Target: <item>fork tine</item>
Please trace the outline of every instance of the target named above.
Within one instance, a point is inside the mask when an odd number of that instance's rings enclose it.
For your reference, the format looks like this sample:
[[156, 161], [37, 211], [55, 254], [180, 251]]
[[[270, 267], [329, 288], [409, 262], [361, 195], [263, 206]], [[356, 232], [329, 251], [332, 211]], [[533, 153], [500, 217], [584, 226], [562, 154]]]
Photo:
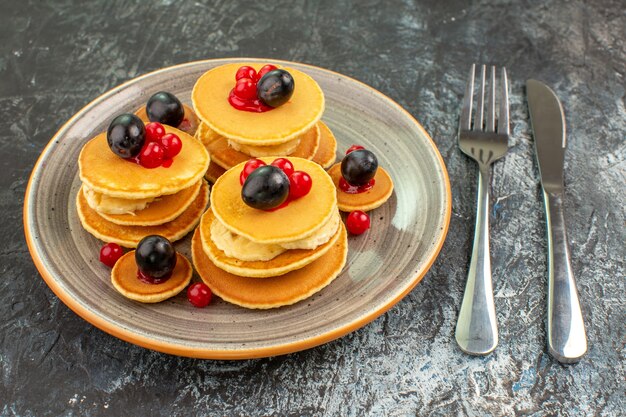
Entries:
[[499, 98], [499, 104], [498, 131], [499, 134], [509, 134], [509, 118], [508, 87], [508, 83], [506, 70], [503, 66], [501, 74], [502, 82], [502, 87], [500, 91]]
[[460, 130], [470, 130], [471, 126], [471, 116], [474, 84], [475, 64], [472, 64], [470, 71], [470, 75], [466, 86], [465, 95], [463, 101], [462, 109], [460, 119]]
[[495, 132], [495, 102], [496, 80], [496, 71], [495, 66], [491, 66], [490, 77], [490, 82], [488, 87], [488, 91], [487, 118], [485, 129], [486, 132]]
[[477, 98], [477, 106], [474, 118], [474, 130], [483, 131], [483, 123], [484, 101], [485, 79], [486, 66], [482, 64], [481, 69], [481, 82]]

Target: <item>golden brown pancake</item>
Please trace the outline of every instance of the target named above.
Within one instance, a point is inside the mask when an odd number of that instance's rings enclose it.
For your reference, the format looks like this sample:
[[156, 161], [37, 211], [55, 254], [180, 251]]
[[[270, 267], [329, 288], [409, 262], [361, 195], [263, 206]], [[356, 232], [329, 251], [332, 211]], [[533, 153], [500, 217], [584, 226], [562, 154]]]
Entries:
[[375, 177], [375, 185], [369, 190], [365, 192], [356, 194], [349, 194], [342, 191], [338, 185], [341, 178], [341, 163], [337, 163], [330, 168], [328, 172], [331, 177], [336, 188], [337, 198], [337, 203], [340, 210], [346, 212], [350, 212], [355, 210], [368, 211], [379, 207], [387, 201], [393, 192], [393, 182], [390, 176], [382, 167], [378, 167]]
[[151, 169], [145, 168], [133, 162], [127, 161], [118, 156], [111, 151], [107, 143], [106, 132], [101, 133], [84, 145], [79, 156], [79, 173], [81, 181], [94, 191], [115, 197], [134, 199], [154, 197], [175, 193], [183, 189], [190, 187], [202, 179], [208, 167], [210, 161], [208, 153], [202, 144], [191, 136], [179, 130], [165, 125], [165, 131], [177, 134], [180, 138], [183, 144], [181, 152], [174, 158], [171, 166], [167, 168], [161, 167]]
[[224, 271], [213, 264], [203, 249], [200, 231], [196, 230], [192, 239], [192, 259], [197, 272], [212, 292], [226, 301], [249, 309], [269, 309], [293, 304], [309, 297], [326, 286], [339, 275], [346, 262], [348, 247], [346, 228], [341, 224], [341, 234], [330, 250], [323, 256], [303, 268], [293, 271], [281, 276], [261, 279], [237, 276]]
[[[205, 145], [210, 155], [213, 162], [225, 169], [229, 169], [238, 164], [249, 160], [251, 156], [230, 147], [226, 138], [220, 136], [216, 136], [207, 129], [203, 127], [202, 131], [206, 136], [200, 139]], [[316, 125], [301, 137], [300, 142], [291, 156], [307, 159], [311, 159], [316, 153], [319, 147], [321, 135], [319, 127]]]
[[188, 208], [175, 219], [165, 224], [154, 226], [126, 226], [118, 225], [107, 220], [90, 208], [82, 192], [78, 192], [76, 202], [78, 215], [82, 225], [86, 230], [97, 238], [106, 242], [113, 242], [125, 247], [134, 248], [142, 238], [148, 235], [160, 235], [173, 242], [183, 237], [197, 225], [208, 203], [208, 184], [204, 181], [196, 198]]
[[116, 290], [126, 297], [133, 300], [145, 303], [156, 303], [172, 297], [180, 293], [189, 283], [191, 279], [193, 271], [191, 264], [183, 255], [177, 253], [177, 258], [176, 265], [170, 278], [163, 282], [158, 284], [152, 284], [143, 282], [137, 277], [138, 269], [135, 259], [135, 251], [130, 251], [121, 257], [116, 263], [111, 272], [111, 281]]
[[228, 140], [228, 143], [231, 148], [252, 157], [263, 157], [279, 155], [289, 155], [293, 154], [300, 142], [299, 138], [277, 145], [267, 145], [259, 146], [243, 144], [232, 140]]
[[[331, 178], [317, 163], [300, 158], [288, 157], [295, 169], [307, 172], [312, 180], [312, 188], [307, 195], [291, 202], [286, 207], [273, 211], [266, 211], [253, 208], [245, 204], [241, 197], [241, 186], [239, 177], [244, 164], [237, 165], [218, 178], [213, 187], [211, 195], [211, 206], [213, 213], [227, 229], [237, 234], [259, 243], [283, 243], [303, 239], [313, 234], [321, 228], [336, 211], [336, 192]], [[267, 163], [271, 163], [274, 158], [259, 158]]]
[[[184, 112], [184, 116], [183, 120], [179, 126], [174, 126], [178, 129], [194, 137], [199, 124], [199, 120], [196, 115], [192, 108], [184, 104], [183, 103]], [[146, 124], [150, 122], [146, 112], [146, 106], [138, 108], [135, 114]]]
[[326, 169], [333, 165], [336, 159], [337, 143], [334, 135], [332, 132], [324, 122], [320, 120], [317, 124], [320, 129], [320, 141], [318, 149], [312, 159], [315, 162], [319, 164]]
[[332, 238], [327, 242], [311, 250], [300, 249], [288, 250], [268, 261], [244, 261], [228, 256], [215, 245], [211, 238], [211, 225], [215, 218], [210, 208], [202, 217], [199, 228], [201, 235], [202, 243], [204, 251], [216, 266], [234, 275], [256, 278], [264, 278], [282, 275], [289, 272], [299, 269], [309, 264], [322, 256], [333, 247], [335, 243], [339, 238], [342, 232], [340, 226]]
[[209, 128], [204, 122], [200, 122], [198, 128], [194, 137], [206, 146], [211, 142], [221, 137], [218, 133]]
[[211, 162], [207, 171], [205, 174], [205, 179], [211, 183], [215, 183], [217, 179], [218, 178], [223, 174], [227, 171], [226, 170], [212, 161]]
[[252, 145], [270, 145], [283, 143], [300, 136], [313, 127], [321, 117], [324, 110], [324, 95], [318, 84], [309, 76], [297, 70], [290, 68], [285, 68], [293, 77], [295, 86], [293, 94], [288, 102], [267, 112], [259, 113], [239, 110], [230, 105], [228, 98], [230, 91], [235, 87], [235, 75], [239, 67], [246, 65], [251, 66], [258, 71], [264, 64], [242, 62], [224, 65], [211, 69], [200, 77], [194, 87], [192, 94], [193, 107], [200, 120], [222, 136]]
[[160, 197], [153, 201], [144, 209], [135, 212], [131, 214], [110, 214], [98, 212], [103, 218], [115, 224], [133, 226], [151, 226], [163, 224], [175, 219], [190, 206], [197, 196], [200, 191], [203, 181], [199, 181], [191, 187], [182, 190], [177, 193]]

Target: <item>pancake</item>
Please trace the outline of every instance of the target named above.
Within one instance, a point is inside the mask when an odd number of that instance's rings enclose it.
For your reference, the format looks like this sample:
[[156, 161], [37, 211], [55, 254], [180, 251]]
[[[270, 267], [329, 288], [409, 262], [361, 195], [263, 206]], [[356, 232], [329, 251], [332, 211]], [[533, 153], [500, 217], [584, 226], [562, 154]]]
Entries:
[[[241, 197], [241, 186], [239, 177], [244, 165], [243, 163], [232, 168], [218, 178], [213, 187], [211, 195], [211, 207], [214, 214], [230, 231], [259, 243], [282, 243], [302, 239], [312, 235], [324, 225], [337, 210], [336, 201], [336, 190], [331, 178], [317, 163], [300, 158], [288, 157], [295, 169], [307, 172], [312, 180], [312, 187], [309, 193], [303, 197], [290, 202], [287, 206], [275, 211], [267, 211], [255, 209], [245, 204]], [[274, 158], [260, 158], [267, 163], [271, 163]]]
[[115, 224], [133, 226], [151, 226], [163, 224], [173, 220], [188, 208], [197, 197], [203, 183], [203, 181], [199, 181], [191, 187], [182, 190], [177, 193], [157, 198], [144, 209], [128, 214], [109, 214], [98, 212], [103, 218]]
[[125, 247], [134, 248], [142, 238], [148, 235], [161, 235], [173, 242], [182, 238], [197, 225], [208, 203], [208, 184], [203, 181], [201, 188], [196, 198], [188, 208], [175, 219], [165, 224], [154, 226], [124, 226], [113, 223], [105, 219], [89, 207], [82, 192], [78, 192], [76, 202], [78, 215], [82, 225], [87, 231], [97, 238], [106, 242], [113, 242]]
[[229, 146], [235, 150], [253, 157], [264, 157], [278, 155], [290, 155], [295, 151], [300, 142], [300, 138], [296, 138], [284, 143], [276, 145], [267, 145], [259, 146], [242, 144], [233, 140], [228, 140]]
[[319, 146], [312, 160], [322, 166], [323, 168], [327, 169], [333, 165], [336, 159], [337, 143], [334, 135], [332, 132], [324, 122], [320, 120], [317, 125], [320, 129], [320, 137]]
[[174, 158], [171, 166], [167, 168], [161, 167], [151, 169], [145, 168], [133, 162], [127, 161], [119, 157], [111, 151], [107, 143], [106, 132], [101, 133], [84, 145], [79, 156], [79, 174], [81, 181], [94, 191], [114, 197], [136, 199], [161, 196], [175, 193], [186, 188], [190, 187], [202, 179], [210, 162], [208, 153], [202, 144], [191, 136], [175, 128], [164, 126], [167, 132], [178, 134], [183, 144], [181, 152]]
[[218, 133], [209, 128], [204, 122], [200, 122], [197, 130], [194, 137], [206, 146], [213, 141], [221, 137]]
[[176, 265], [170, 278], [159, 284], [152, 284], [143, 282], [137, 277], [138, 269], [135, 259], [135, 251], [130, 251], [121, 257], [116, 263], [111, 272], [111, 281], [114, 288], [124, 296], [133, 300], [145, 303], [156, 303], [172, 297], [180, 293], [190, 283], [193, 271], [191, 264], [183, 255], [177, 253], [177, 258]]
[[369, 190], [365, 192], [356, 194], [349, 194], [340, 190], [338, 185], [341, 178], [341, 163], [337, 163], [330, 168], [328, 173], [331, 177], [336, 188], [337, 198], [337, 203], [340, 210], [346, 212], [350, 212], [355, 210], [368, 211], [377, 208], [386, 202], [393, 193], [393, 182], [390, 176], [382, 167], [378, 167], [375, 177], [375, 185]]
[[226, 170], [212, 161], [211, 162], [207, 171], [205, 174], [205, 179], [211, 183], [215, 183], [217, 179], [218, 178], [223, 174], [227, 171]]
[[278, 276], [304, 267], [322, 256], [331, 249], [342, 234], [342, 227], [341, 224], [334, 236], [327, 242], [314, 249], [310, 250], [297, 249], [293, 250], [288, 250], [268, 261], [244, 261], [228, 256], [215, 245], [211, 238], [211, 234], [210, 227], [215, 218], [211, 210], [208, 210], [203, 216], [199, 227], [203, 250], [215, 266], [234, 275], [256, 278], [264, 278]]
[[283, 143], [300, 136], [313, 127], [321, 117], [325, 106], [324, 95], [318, 84], [309, 76], [300, 71], [290, 68], [285, 68], [293, 77], [295, 86], [293, 94], [288, 102], [267, 112], [259, 113], [239, 110], [230, 105], [228, 98], [230, 91], [235, 87], [235, 75], [239, 67], [246, 65], [253, 67], [258, 71], [264, 64], [242, 62], [223, 65], [212, 69], [202, 75], [195, 84], [192, 93], [192, 100], [194, 109], [200, 120], [222, 136], [243, 143], [253, 145], [273, 145]]
[[203, 249], [200, 230], [196, 230], [192, 239], [192, 257], [195, 268], [201, 278], [213, 293], [230, 303], [252, 309], [267, 309], [290, 305], [307, 298], [324, 288], [338, 276], [346, 262], [348, 249], [347, 234], [342, 224], [340, 236], [332, 247], [326, 254], [303, 268], [288, 273], [280, 276], [261, 279], [237, 276], [224, 271], [213, 264]]
[[[238, 164], [249, 160], [251, 156], [230, 147], [226, 138], [220, 136], [216, 136], [207, 128], [203, 128], [202, 131], [205, 135], [201, 140], [205, 145], [207, 150], [211, 156], [211, 161], [225, 169], [229, 169]], [[300, 138], [300, 142], [291, 156], [307, 159], [311, 159], [316, 153], [319, 147], [320, 139], [321, 135], [319, 127], [316, 125], [308, 131]], [[286, 155], [277, 155], [281, 157]]]
[[[173, 126], [178, 129], [192, 136], [195, 135], [197, 129], [200, 122], [192, 108], [184, 104], [183, 103], [184, 112], [184, 116], [183, 120], [179, 126]], [[146, 110], [146, 106], [138, 108], [135, 114], [145, 123], [150, 123]]]

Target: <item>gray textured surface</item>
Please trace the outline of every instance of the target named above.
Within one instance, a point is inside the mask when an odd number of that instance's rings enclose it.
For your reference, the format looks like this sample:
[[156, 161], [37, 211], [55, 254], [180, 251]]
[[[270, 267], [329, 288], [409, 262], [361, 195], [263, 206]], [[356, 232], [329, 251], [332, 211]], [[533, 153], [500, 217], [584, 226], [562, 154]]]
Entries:
[[[118, 1], [81, 5], [77, 2], [2, 1], [0, 20], [0, 170], [3, 245], [0, 254], [0, 415], [368, 415], [624, 415], [626, 270], [625, 266], [626, 144], [625, 76], [626, 72], [626, 18], [623, 1], [542, 1], [522, 2], [362, 1], [358, 9], [346, 1], [303, 2], [254, 2], [222, 1], [207, 3], [163, 1], [152, 5]], [[421, 284], [392, 310], [361, 330], [324, 346], [282, 357], [236, 362], [202, 361], [169, 356], [130, 345], [101, 332], [75, 315], [56, 298], [39, 276], [26, 249], [21, 222], [21, 207], [29, 173], [38, 155], [58, 127], [91, 99], [121, 82], [154, 69], [191, 60], [228, 56], [264, 56], [300, 61], [336, 70], [368, 83], [394, 99], [420, 120], [436, 141], [448, 167], [453, 189], [453, 215], [448, 238], [439, 258]], [[492, 239], [496, 300], [501, 336], [499, 348], [488, 358], [471, 358], [460, 353], [453, 342], [454, 323], [462, 295], [473, 226], [475, 167], [455, 146], [459, 102], [470, 63], [475, 61], [508, 66], [511, 82], [513, 146], [505, 159], [494, 165]], [[569, 148], [566, 157], [566, 210], [575, 272], [587, 322], [591, 351], [581, 363], [570, 367], [557, 364], [545, 353], [545, 249], [543, 215], [522, 82], [531, 76], [548, 82], [563, 100], [568, 123]]]

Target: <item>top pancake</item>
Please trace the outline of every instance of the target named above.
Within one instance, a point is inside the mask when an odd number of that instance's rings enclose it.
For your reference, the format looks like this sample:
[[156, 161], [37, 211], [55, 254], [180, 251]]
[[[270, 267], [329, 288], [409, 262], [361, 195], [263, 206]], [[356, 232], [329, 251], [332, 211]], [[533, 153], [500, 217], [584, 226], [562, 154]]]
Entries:
[[170, 167], [145, 168], [133, 162], [127, 161], [113, 153], [108, 146], [105, 132], [98, 135], [85, 144], [79, 156], [79, 173], [81, 181], [95, 191], [115, 197], [134, 199], [156, 197], [175, 193], [196, 183], [201, 180], [209, 165], [209, 155], [202, 143], [191, 136], [175, 128], [168, 126], [164, 126], [166, 132], [178, 135], [183, 145], [181, 151], [174, 159]]
[[[239, 181], [239, 177], [245, 163], [240, 164], [227, 171], [217, 179], [212, 189], [211, 196], [211, 205], [213, 213], [221, 223], [231, 231], [258, 243], [285, 243], [305, 238], [312, 235], [324, 225], [337, 210], [337, 200], [335, 187], [329, 175], [317, 164], [302, 158], [288, 157], [295, 169], [307, 172], [312, 180], [312, 188], [308, 194], [289, 203], [286, 207], [273, 211], [266, 211], [253, 208], [245, 204], [241, 197], [242, 186]], [[268, 164], [276, 158], [260, 158]]]
[[295, 86], [293, 94], [288, 102], [267, 112], [259, 113], [238, 110], [231, 106], [228, 100], [229, 93], [235, 86], [235, 75], [239, 67], [246, 65], [253, 67], [258, 71], [264, 64], [242, 62], [220, 66], [208, 71], [199, 78], [194, 87], [192, 94], [193, 106], [199, 118], [213, 130], [226, 138], [233, 139], [241, 143], [252, 145], [273, 145], [286, 142], [299, 136], [314, 126], [322, 116], [325, 104], [323, 92], [317, 83], [309, 76], [297, 70], [290, 68], [285, 68], [293, 77]]

